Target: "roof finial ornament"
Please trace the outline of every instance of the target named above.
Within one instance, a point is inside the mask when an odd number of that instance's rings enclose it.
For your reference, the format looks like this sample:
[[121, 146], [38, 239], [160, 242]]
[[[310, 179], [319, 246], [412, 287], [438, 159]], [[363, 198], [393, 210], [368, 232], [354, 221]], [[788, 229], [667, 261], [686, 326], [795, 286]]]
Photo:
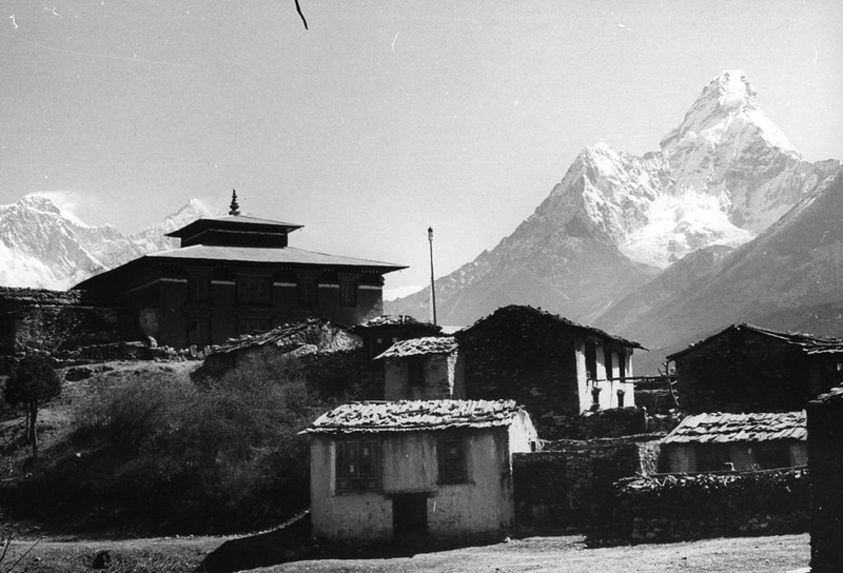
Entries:
[[232, 191], [232, 199], [231, 199], [229, 215], [235, 216], [240, 215], [239, 204], [237, 200], [237, 196], [235, 188]]

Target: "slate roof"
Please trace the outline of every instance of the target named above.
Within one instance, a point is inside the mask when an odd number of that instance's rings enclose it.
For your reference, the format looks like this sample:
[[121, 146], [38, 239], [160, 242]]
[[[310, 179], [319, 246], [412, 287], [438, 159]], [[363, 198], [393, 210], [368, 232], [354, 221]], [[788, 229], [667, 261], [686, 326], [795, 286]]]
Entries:
[[767, 329], [744, 323], [732, 325], [721, 331], [704, 339], [692, 344], [686, 348], [667, 356], [669, 361], [693, 351], [722, 336], [732, 333], [743, 333], [747, 332], [762, 335], [795, 347], [808, 354], [837, 353], [843, 353], [843, 339], [837, 338], [816, 336], [811, 334], [795, 332], [784, 332]]
[[391, 358], [401, 358], [415, 356], [437, 354], [449, 354], [457, 350], [458, 345], [454, 337], [439, 337], [432, 336], [402, 340], [395, 343], [374, 359]]
[[524, 410], [512, 400], [427, 400], [405, 401], [380, 401], [354, 402], [340, 406], [316, 419], [311, 426], [301, 433], [331, 434], [359, 432], [400, 432], [441, 430], [455, 428], [486, 428], [508, 426]]
[[771, 413], [705, 413], [687, 417], [661, 441], [665, 444], [686, 444], [690, 443], [709, 444], [744, 442], [763, 442], [777, 440], [807, 440], [806, 414], [802, 411], [797, 412]]
[[371, 267], [391, 271], [403, 269], [408, 267], [387, 262], [333, 255], [305, 250], [292, 247], [276, 248], [263, 248], [202, 245], [198, 244], [176, 249], [152, 253], [141, 258], [164, 259], [207, 259], [225, 261], [252, 262], [257, 263], [283, 263], [328, 266], [342, 266]]
[[351, 349], [357, 347], [357, 337], [347, 334], [340, 328], [329, 321], [315, 318], [293, 323], [285, 324], [265, 332], [253, 335], [245, 335], [231, 339], [227, 343], [216, 348], [209, 356], [230, 354], [244, 350], [269, 346], [277, 348], [280, 352], [288, 352], [306, 345], [315, 347], [315, 351], [322, 351], [326, 352]]
[[611, 334], [598, 328], [581, 324], [561, 316], [527, 305], [509, 305], [504, 307], [499, 308], [491, 314], [478, 320], [472, 325], [464, 329], [456, 334], [464, 333], [468, 333], [477, 327], [486, 323], [492, 320], [503, 320], [508, 314], [521, 313], [526, 313], [549, 320], [561, 325], [588, 332], [594, 335], [614, 341], [624, 346], [648, 350], [639, 343]]
[[428, 324], [419, 321], [413, 317], [408, 315], [384, 315], [373, 318], [358, 325], [355, 328], [359, 329], [364, 328], [373, 328], [387, 326], [410, 325], [424, 325]]
[[828, 392], [818, 396], [815, 400], [812, 400], [812, 403], [820, 403], [843, 402], [843, 385], [839, 386], [836, 386], [830, 389]]

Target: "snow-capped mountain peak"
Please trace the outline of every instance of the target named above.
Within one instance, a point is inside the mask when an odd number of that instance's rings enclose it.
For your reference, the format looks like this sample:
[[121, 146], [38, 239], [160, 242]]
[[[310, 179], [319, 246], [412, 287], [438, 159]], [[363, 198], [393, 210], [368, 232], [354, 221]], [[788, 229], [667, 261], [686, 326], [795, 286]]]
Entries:
[[756, 91], [742, 70], [727, 70], [711, 80], [686, 114], [681, 124], [662, 139], [660, 146], [663, 153], [668, 157], [688, 153], [690, 147], [703, 147], [714, 148], [721, 145], [740, 148], [754, 143], [760, 137], [769, 146], [797, 158], [801, 157], [787, 137], [765, 114], [761, 108]]
[[197, 199], [193, 199], [160, 223], [133, 235], [126, 236], [111, 225], [90, 226], [45, 194], [33, 193], [25, 196], [14, 203], [0, 206], [0, 285], [8, 286], [62, 289], [70, 287], [94, 274], [124, 263], [147, 253], [176, 247], [176, 243], [163, 235], [200, 217], [221, 214]]

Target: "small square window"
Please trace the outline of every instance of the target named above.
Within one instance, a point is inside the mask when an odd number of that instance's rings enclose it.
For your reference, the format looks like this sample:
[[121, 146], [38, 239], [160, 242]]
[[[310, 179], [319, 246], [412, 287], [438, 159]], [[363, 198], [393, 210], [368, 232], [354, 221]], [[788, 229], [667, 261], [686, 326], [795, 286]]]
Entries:
[[448, 438], [439, 440], [437, 444], [439, 464], [439, 482], [442, 484], [457, 484], [468, 482], [465, 443], [461, 438]]

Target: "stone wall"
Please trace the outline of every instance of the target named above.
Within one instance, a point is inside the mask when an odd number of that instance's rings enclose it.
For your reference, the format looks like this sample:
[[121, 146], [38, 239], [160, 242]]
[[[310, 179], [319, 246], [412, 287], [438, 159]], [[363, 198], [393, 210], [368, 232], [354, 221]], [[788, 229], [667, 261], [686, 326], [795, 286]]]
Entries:
[[808, 404], [807, 413], [809, 469], [811, 473], [812, 510], [811, 517], [811, 563], [812, 571], [843, 571], [843, 497], [841, 481], [843, 472], [843, 391], [836, 391]]
[[691, 414], [706, 412], [770, 412], [802, 410], [805, 406], [811, 384], [807, 361], [799, 348], [776, 339], [753, 332], [743, 330], [727, 332], [686, 353], [675, 358], [678, 396], [682, 411]]
[[4, 319], [6, 332], [2, 346], [2, 352], [9, 353], [36, 350], [53, 352], [83, 345], [111, 342], [119, 340], [117, 314], [112, 308], [66, 305], [36, 305], [19, 311]]
[[557, 440], [544, 443], [543, 451], [532, 453], [515, 455], [513, 459], [516, 511], [516, 517], [520, 531], [527, 533], [560, 533], [571, 530], [588, 530], [611, 518], [611, 500], [614, 482], [621, 478], [656, 471], [659, 447], [657, 440], [661, 435], [645, 435], [589, 440]]
[[809, 482], [807, 468], [739, 473], [667, 474], [634, 477], [620, 480], [615, 486], [611, 526], [592, 532], [591, 542], [659, 542], [727, 536], [788, 534], [807, 531], [809, 519]]

